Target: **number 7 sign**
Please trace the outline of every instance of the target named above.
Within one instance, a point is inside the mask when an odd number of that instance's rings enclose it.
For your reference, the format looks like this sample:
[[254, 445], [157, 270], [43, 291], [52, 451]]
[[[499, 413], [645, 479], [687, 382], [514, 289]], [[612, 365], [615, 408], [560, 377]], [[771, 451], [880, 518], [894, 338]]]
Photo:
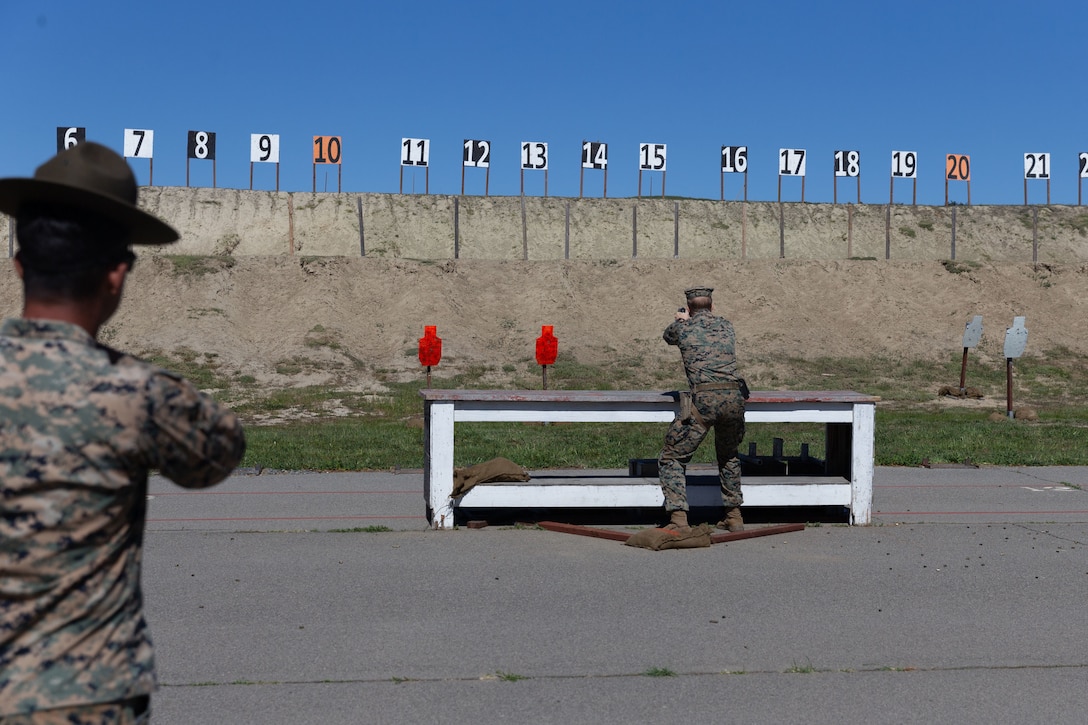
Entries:
[[147, 129], [125, 129], [123, 140], [123, 153], [126, 158], [146, 158], [149, 162], [149, 186], [153, 185], [153, 157], [154, 131]]

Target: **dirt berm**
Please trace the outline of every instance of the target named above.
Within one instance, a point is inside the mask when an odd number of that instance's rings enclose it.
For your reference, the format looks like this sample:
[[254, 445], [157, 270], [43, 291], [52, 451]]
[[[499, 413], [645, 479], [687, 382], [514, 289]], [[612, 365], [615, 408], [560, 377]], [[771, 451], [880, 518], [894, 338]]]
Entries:
[[[417, 343], [425, 325], [437, 325], [444, 354], [436, 376], [487, 365], [497, 386], [531, 363], [541, 324], [554, 325], [561, 357], [595, 365], [619, 360], [647, 367], [677, 366], [676, 354], [659, 337], [689, 286], [713, 285], [717, 310], [736, 324], [741, 365], [755, 386], [781, 385], [788, 358], [870, 358], [948, 360], [960, 354], [964, 325], [972, 315], [983, 314], [985, 329], [978, 356], [1000, 363], [1005, 329], [1018, 314], [1027, 317], [1029, 357], [1064, 347], [1064, 354], [1088, 354], [1088, 241], [1081, 207], [958, 209], [957, 250], [955, 262], [944, 247], [950, 208], [894, 208], [904, 218], [890, 259], [885, 259], [887, 207], [861, 205], [850, 212], [852, 256], [846, 254], [845, 206], [798, 204], [780, 212], [778, 205], [658, 200], [527, 200], [527, 206], [560, 213], [555, 254], [519, 258], [525, 249], [519, 198], [459, 200], [459, 225], [473, 215], [477, 253], [452, 259], [452, 248], [427, 254], [421, 245], [441, 235], [433, 208], [451, 204], [450, 197], [359, 195], [327, 195], [320, 203], [341, 208], [341, 219], [327, 226], [329, 239], [351, 239], [352, 248], [324, 254], [314, 249], [321, 234], [279, 214], [286, 197], [320, 197], [234, 190], [143, 190], [145, 202], [181, 230], [186, 240], [170, 253], [219, 253], [218, 257], [158, 256], [143, 248], [121, 310], [102, 333], [107, 343], [136, 352], [195, 353], [217, 361], [222, 371], [249, 375], [270, 388], [337, 381], [359, 390], [380, 387], [380, 379], [418, 377]], [[700, 234], [716, 235], [718, 250], [686, 253], [699, 208], [743, 218], [746, 229], [704, 213]], [[0, 314], [18, 313], [20, 288], [9, 263], [0, 271]], [[365, 216], [365, 207], [382, 205], [403, 222], [398, 233]], [[633, 258], [632, 215], [640, 236], [657, 213], [656, 236]], [[571, 259], [564, 258], [566, 204], [579, 209], [570, 234]], [[923, 249], [914, 259], [901, 259], [908, 228]], [[850, 382], [828, 369], [828, 388], [851, 388]], [[361, 256], [357, 210], [363, 208], [365, 258]], [[678, 204], [682, 254], [673, 259]], [[780, 231], [791, 253], [780, 259]], [[10, 239], [5, 218], [0, 231]]]

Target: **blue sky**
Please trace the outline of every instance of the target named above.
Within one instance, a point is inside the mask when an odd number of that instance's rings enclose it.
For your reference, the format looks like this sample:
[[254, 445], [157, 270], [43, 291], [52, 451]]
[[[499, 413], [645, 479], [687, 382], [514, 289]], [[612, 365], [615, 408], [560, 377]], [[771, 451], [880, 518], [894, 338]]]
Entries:
[[[84, 126], [88, 137], [122, 151], [124, 128], [154, 129], [154, 184], [185, 186], [188, 131], [216, 132], [216, 186], [250, 188], [250, 134], [280, 134], [280, 190], [309, 191], [314, 187], [313, 136], [342, 136], [341, 188], [346, 192], [397, 192], [401, 182], [400, 148], [402, 137], [430, 140], [429, 190], [436, 194], [460, 193], [464, 139], [491, 141], [490, 194], [519, 194], [522, 141], [547, 142], [549, 196], [602, 196], [605, 174], [580, 167], [583, 140], [608, 142], [608, 197], [636, 195], [640, 143], [667, 143], [667, 194], [719, 199], [721, 145], [748, 146], [748, 199], [777, 200], [779, 149], [806, 149], [805, 201], [830, 202], [834, 194], [833, 155], [837, 149], [861, 153], [861, 202], [887, 203], [892, 151], [916, 152], [918, 203], [944, 204], [946, 153], [970, 154], [972, 204], [1022, 204], [1025, 153], [1051, 153], [1051, 202], [1077, 203], [1079, 153], [1088, 152], [1088, 93], [1083, 89], [1088, 4], [1070, 0], [1030, 3], [974, 0], [898, 2], [597, 2], [593, 0], [347, 3], [223, 2], [210, 6], [163, 2], [8, 0], [0, 5], [5, 102], [0, 128], [0, 176], [25, 176], [56, 151], [57, 126]], [[190, 185], [212, 186], [212, 162], [189, 161]], [[337, 167], [318, 165], [317, 190], [337, 190]], [[427, 183], [423, 169], [406, 168], [403, 189], [422, 193]], [[274, 188], [275, 167], [258, 163], [253, 188]], [[466, 194], [483, 194], [485, 171], [466, 170]], [[544, 193], [544, 173], [526, 171], [525, 192], [536, 197]], [[800, 200], [801, 179], [782, 178], [782, 200]], [[840, 178], [838, 201], [856, 201], [857, 181]], [[741, 198], [742, 176], [725, 175], [725, 198]], [[644, 173], [642, 194], [660, 194], [661, 173]], [[1046, 181], [1029, 183], [1029, 202], [1045, 203]], [[895, 201], [910, 203], [912, 183], [897, 180]], [[952, 182], [949, 198], [966, 202], [966, 183]], [[141, 183], [148, 181], [149, 162], [131, 161]]]

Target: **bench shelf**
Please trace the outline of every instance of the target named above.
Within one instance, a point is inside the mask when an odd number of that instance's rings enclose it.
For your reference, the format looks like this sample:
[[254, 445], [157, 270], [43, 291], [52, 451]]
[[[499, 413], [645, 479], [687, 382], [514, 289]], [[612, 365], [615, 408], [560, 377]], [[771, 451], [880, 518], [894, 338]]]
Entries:
[[[477, 422], [671, 422], [678, 409], [678, 393], [646, 391], [456, 390], [422, 389], [425, 406], [425, 494], [428, 518], [436, 528], [451, 528], [454, 522], [454, 508], [564, 508], [661, 507], [664, 501], [657, 478], [631, 477], [620, 471], [541, 471], [528, 482], [478, 485], [458, 500], [452, 500], [455, 423]], [[825, 424], [827, 465], [824, 476], [751, 476], [744, 479], [745, 506], [844, 506], [850, 509], [851, 523], [868, 524], [871, 516], [875, 406], [879, 398], [850, 391], [755, 391], [746, 403], [746, 423], [805, 422]], [[689, 504], [694, 507], [721, 506], [716, 472], [708, 475], [688, 469]]]

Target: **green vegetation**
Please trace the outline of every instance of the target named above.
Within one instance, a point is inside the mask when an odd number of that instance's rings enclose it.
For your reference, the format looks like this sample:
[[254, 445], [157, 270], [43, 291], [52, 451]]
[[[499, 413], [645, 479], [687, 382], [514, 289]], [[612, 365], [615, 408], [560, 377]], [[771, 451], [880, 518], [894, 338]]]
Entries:
[[913, 228], [905, 226], [899, 228], [900, 234], [907, 237], [912, 239], [916, 237], [916, 232]]
[[670, 669], [665, 667], [651, 667], [643, 673], [645, 676], [654, 677], [673, 677], [677, 676], [677, 673]]
[[235, 265], [235, 259], [228, 255], [213, 256], [201, 255], [163, 255], [163, 257], [171, 262], [173, 266], [172, 272], [175, 277], [184, 276], [192, 276], [201, 277], [209, 273], [231, 268]]
[[[1088, 465], [1088, 360], [1061, 346], [1017, 361], [1014, 367], [1014, 408], [1030, 407], [1038, 413], [1038, 421], [1007, 419], [1005, 361], [969, 362], [967, 385], [981, 391], [985, 398], [965, 402], [937, 397], [940, 386], [959, 386], [960, 355], [932, 361], [900, 358], [778, 358], [747, 361], [760, 374], [749, 381], [754, 389], [851, 389], [879, 396], [876, 425], [876, 458], [878, 465], [918, 465], [922, 462], [1012, 465]], [[380, 390], [364, 391], [329, 385], [290, 388], [264, 385], [249, 375], [226, 370], [216, 355], [182, 348], [169, 355], [155, 349], [142, 356], [181, 373], [234, 408], [247, 424], [248, 449], [243, 465], [284, 470], [362, 470], [417, 469], [423, 466], [423, 406], [419, 393], [423, 380], [404, 383], [387, 380]], [[467, 466], [498, 456], [512, 457], [527, 468], [627, 468], [631, 458], [657, 458], [665, 426], [657, 424], [480, 423], [456, 426], [456, 466]], [[639, 358], [620, 356], [607, 368], [566, 360], [549, 369], [550, 389], [677, 389], [684, 385], [679, 368], [658, 369]], [[749, 424], [742, 452], [768, 456], [779, 438], [787, 457], [801, 456], [803, 443], [812, 457], [824, 458], [824, 429], [819, 424]], [[474, 366], [453, 377], [433, 379], [434, 388], [540, 388], [540, 369], [530, 360], [502, 367]], [[299, 359], [277, 363], [277, 371], [285, 375], [328, 367], [329, 363]], [[713, 464], [713, 445], [701, 447], [693, 463]], [[320, 347], [331, 348], [326, 329], [310, 330]]]
[[1082, 213], [1070, 220], [1063, 220], [1060, 224], [1076, 231], [1083, 236], [1088, 234], [1088, 213]]
[[981, 264], [974, 261], [967, 261], [963, 262], [954, 260], [942, 260], [941, 264], [944, 266], [947, 271], [953, 274], [963, 274], [979, 268]]

